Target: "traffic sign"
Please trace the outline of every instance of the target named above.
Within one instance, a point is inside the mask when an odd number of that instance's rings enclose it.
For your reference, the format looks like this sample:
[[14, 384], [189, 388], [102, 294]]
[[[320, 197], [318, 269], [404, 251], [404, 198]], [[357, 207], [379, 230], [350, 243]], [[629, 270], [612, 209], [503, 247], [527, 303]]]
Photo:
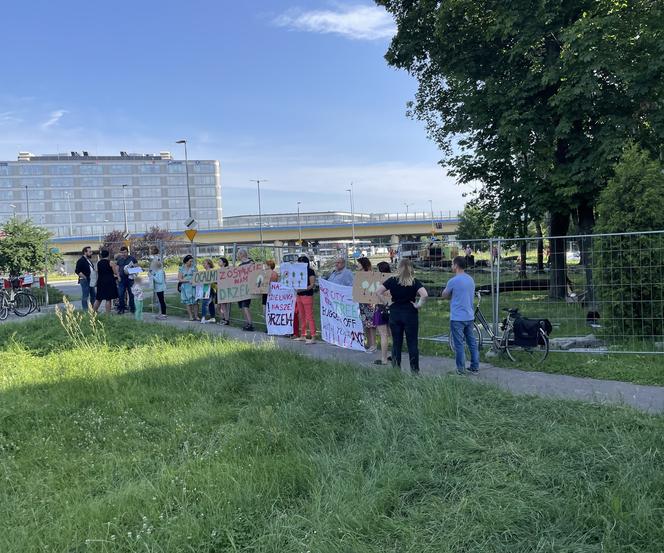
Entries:
[[189, 229], [195, 229], [197, 225], [197, 221], [192, 217], [185, 219], [185, 227], [187, 227]]
[[185, 230], [185, 234], [192, 243], [197, 233], [197, 230], [192, 228], [189, 228]]
[[129, 232], [125, 232], [124, 234], [123, 232], [123, 237], [125, 241], [128, 241], [130, 237], [131, 236]]

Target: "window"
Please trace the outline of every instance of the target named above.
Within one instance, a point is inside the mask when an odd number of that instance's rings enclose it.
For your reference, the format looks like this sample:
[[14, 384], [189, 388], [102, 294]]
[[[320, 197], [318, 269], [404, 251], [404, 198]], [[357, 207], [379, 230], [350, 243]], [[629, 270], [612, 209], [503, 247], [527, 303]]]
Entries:
[[[110, 190], [111, 194], [111, 198], [122, 198], [123, 196], [123, 190], [120, 186], [120, 188], [114, 188]], [[131, 198], [133, 194], [131, 190], [127, 190], [125, 193], [127, 198]]]
[[159, 198], [162, 196], [162, 192], [160, 188], [150, 187], [146, 188], [140, 188], [140, 196], [143, 198]]
[[188, 203], [187, 199], [171, 199], [169, 200], [168, 201], [168, 205], [170, 209], [181, 208], [186, 208], [188, 207]]
[[[50, 175], [74, 175], [74, 169], [73, 165], [67, 165], [59, 164], [50, 166]], [[42, 174], [40, 173], [32, 173], [35, 174]]]
[[145, 164], [139, 165], [139, 172], [143, 174], [151, 174], [160, 173], [161, 169], [160, 165], [153, 163], [149, 164]]
[[66, 199], [68, 192], [64, 190], [51, 190], [50, 195], [51, 199]]
[[213, 176], [194, 176], [193, 181], [194, 185], [215, 185], [216, 183], [216, 178]]
[[142, 211], [140, 215], [142, 221], [160, 221], [162, 218], [162, 212], [160, 211]]
[[203, 162], [199, 161], [195, 161], [193, 165], [194, 173], [215, 173], [215, 164], [211, 163]]
[[129, 164], [115, 164], [110, 165], [109, 174], [132, 174], [133, 170], [133, 166]]
[[43, 167], [40, 165], [20, 165], [20, 169], [19, 171], [20, 175], [43, 175]]
[[104, 198], [104, 189], [97, 189], [93, 188], [91, 189], [82, 189], [80, 193], [80, 197], [86, 199], [100, 199]]
[[13, 187], [13, 181], [10, 179], [0, 179], [0, 188], [9, 188]]
[[42, 199], [42, 201], [45, 197], [45, 192], [43, 189], [29, 188], [28, 191], [28, 197], [29, 201]]
[[120, 187], [123, 185], [131, 185], [132, 181], [131, 177], [111, 177], [110, 182], [111, 186], [115, 186]]
[[157, 176], [142, 176], [138, 179], [140, 187], [141, 186], [160, 186], [161, 182], [161, 177]]
[[177, 186], [186, 186], [186, 178], [185, 174], [180, 176], [169, 176], [167, 177], [167, 181], [168, 185]]
[[177, 174], [182, 173], [182, 174], [186, 173], [186, 170], [184, 162], [178, 161], [172, 161], [168, 163], [168, 173], [175, 174]]
[[102, 201], [96, 200], [98, 201], [83, 201], [82, 204], [82, 209], [86, 211], [99, 211], [104, 210], [104, 202]]
[[103, 166], [95, 163], [82, 163], [80, 166], [80, 174], [90, 175], [97, 174], [103, 174]]
[[186, 197], [187, 195], [187, 191], [186, 187], [180, 187], [176, 188], [169, 188], [164, 191], [166, 192], [165, 196], [172, 197]]
[[67, 211], [69, 208], [68, 203], [65, 199], [65, 201], [53, 201], [52, 204], [52, 210], [57, 212], [60, 211]]
[[216, 189], [214, 188], [207, 187], [205, 188], [194, 188], [192, 191], [194, 196], [199, 197], [215, 197], [216, 195]]
[[70, 177], [61, 177], [57, 178], [51, 178], [50, 183], [51, 187], [73, 187], [74, 183], [74, 179]]
[[0, 199], [5, 200], [9, 200], [13, 199], [13, 191], [11, 190], [0, 190]]
[[99, 177], [84, 177], [80, 179], [81, 185], [83, 187], [94, 187], [103, 186], [103, 178]]
[[10, 172], [8, 163], [4, 162], [5, 163], [0, 163], [0, 176], [9, 176]]

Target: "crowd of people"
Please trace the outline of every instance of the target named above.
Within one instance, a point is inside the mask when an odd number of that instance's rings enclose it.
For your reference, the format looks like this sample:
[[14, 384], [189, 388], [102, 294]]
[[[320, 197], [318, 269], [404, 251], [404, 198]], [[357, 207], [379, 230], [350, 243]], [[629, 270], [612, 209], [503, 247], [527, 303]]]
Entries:
[[[408, 259], [400, 259], [395, 274], [386, 278], [376, 292], [383, 302], [375, 304], [360, 304], [360, 313], [366, 344], [366, 352], [377, 353], [380, 336], [380, 358], [375, 360], [375, 364], [400, 367], [404, 340], [408, 350], [410, 370], [415, 374], [419, 373], [419, 312], [429, 295], [424, 285], [416, 278], [412, 262]], [[106, 313], [110, 313], [116, 302], [118, 315], [129, 310], [137, 320], [143, 320], [144, 286], [146, 282], [136, 260], [124, 245], [113, 259], [107, 249], [101, 249], [96, 265], [92, 259], [92, 248], [84, 248], [75, 268], [82, 294], [81, 304], [85, 311], [91, 307], [96, 313], [104, 302]], [[466, 370], [465, 345], [470, 353], [470, 373], [479, 372], [479, 350], [473, 331], [475, 282], [465, 271], [468, 261], [469, 252], [464, 256], [456, 256], [451, 264], [455, 275], [441, 292], [442, 298], [450, 300], [450, 330], [455, 349], [457, 373], [464, 374]], [[231, 302], [219, 302], [215, 283], [210, 284], [209, 295], [199, 298], [192, 278], [197, 269], [192, 255], [185, 255], [179, 268], [177, 278], [177, 289], [190, 321], [205, 324], [214, 323], [222, 325], [230, 325]], [[316, 288], [316, 274], [307, 256], [302, 255], [297, 260], [307, 266], [307, 287], [297, 290], [292, 339], [310, 344], [315, 344], [317, 330], [314, 314], [314, 296]], [[156, 319], [165, 319], [167, 306], [165, 300], [166, 278], [162, 264], [156, 254], [151, 261], [147, 279], [159, 302], [160, 311]], [[334, 270], [325, 277], [327, 281], [344, 286], [353, 286], [354, 272], [348, 268], [346, 259], [341, 255], [335, 261]], [[237, 302], [243, 318], [245, 331], [255, 331], [251, 310], [251, 298]], [[239, 267], [252, 263], [247, 250], [239, 249], [237, 258]], [[370, 272], [374, 269], [369, 258], [363, 257], [358, 260], [360, 271]], [[279, 278], [274, 261], [270, 260], [266, 263], [270, 270], [269, 282], [276, 282]], [[392, 264], [382, 260], [377, 266], [378, 272], [391, 275]], [[203, 261], [204, 270], [215, 269], [214, 261], [208, 258]], [[218, 268], [227, 268], [229, 264], [227, 257], [219, 257]], [[262, 300], [264, 316], [268, 296], [264, 293]], [[389, 349], [390, 336], [393, 344]]]

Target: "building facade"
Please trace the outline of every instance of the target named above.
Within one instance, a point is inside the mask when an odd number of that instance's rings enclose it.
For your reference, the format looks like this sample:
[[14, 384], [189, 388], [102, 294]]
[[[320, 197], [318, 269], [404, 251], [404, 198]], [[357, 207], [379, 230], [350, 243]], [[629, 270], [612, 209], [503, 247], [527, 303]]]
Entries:
[[[112, 230], [124, 230], [126, 226], [129, 233], [141, 233], [154, 226], [174, 231], [182, 231], [189, 212], [187, 186], [187, 168], [184, 160], [173, 160], [169, 151], [158, 154], [128, 154], [123, 152], [118, 156], [90, 156], [87, 152], [49, 155], [35, 155], [21, 151], [17, 161], [0, 162], [0, 222], [15, 215], [20, 218], [29, 218], [36, 224], [46, 227], [56, 237], [104, 235]], [[222, 227], [221, 180], [219, 162], [214, 160], [189, 160], [188, 165], [191, 212], [200, 229], [213, 229]]]

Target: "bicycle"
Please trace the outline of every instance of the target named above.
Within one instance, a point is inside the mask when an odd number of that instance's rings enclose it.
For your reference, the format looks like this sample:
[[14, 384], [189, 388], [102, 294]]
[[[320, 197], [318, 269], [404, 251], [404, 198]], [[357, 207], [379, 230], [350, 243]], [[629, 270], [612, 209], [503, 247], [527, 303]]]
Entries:
[[[475, 317], [473, 329], [478, 345], [478, 350], [482, 348], [483, 340], [482, 328], [489, 338], [494, 350], [507, 355], [511, 361], [517, 363], [521, 362], [533, 365], [541, 363], [547, 358], [549, 351], [549, 339], [547, 334], [542, 328], [538, 328], [537, 333], [536, 344], [528, 346], [518, 345], [514, 328], [514, 324], [521, 316], [518, 309], [504, 309], [507, 313], [506, 317], [500, 324], [501, 334], [495, 334], [493, 326], [487, 320], [481, 310], [481, 301], [483, 293], [478, 291], [475, 295], [479, 299], [475, 308]], [[448, 342], [453, 353], [455, 351], [452, 334], [450, 334]]]
[[39, 306], [36, 298], [30, 291], [22, 289], [17, 290], [11, 288], [7, 290], [4, 289], [0, 290], [0, 320], [5, 320], [11, 311], [19, 317], [24, 317], [37, 310], [39, 310]]

